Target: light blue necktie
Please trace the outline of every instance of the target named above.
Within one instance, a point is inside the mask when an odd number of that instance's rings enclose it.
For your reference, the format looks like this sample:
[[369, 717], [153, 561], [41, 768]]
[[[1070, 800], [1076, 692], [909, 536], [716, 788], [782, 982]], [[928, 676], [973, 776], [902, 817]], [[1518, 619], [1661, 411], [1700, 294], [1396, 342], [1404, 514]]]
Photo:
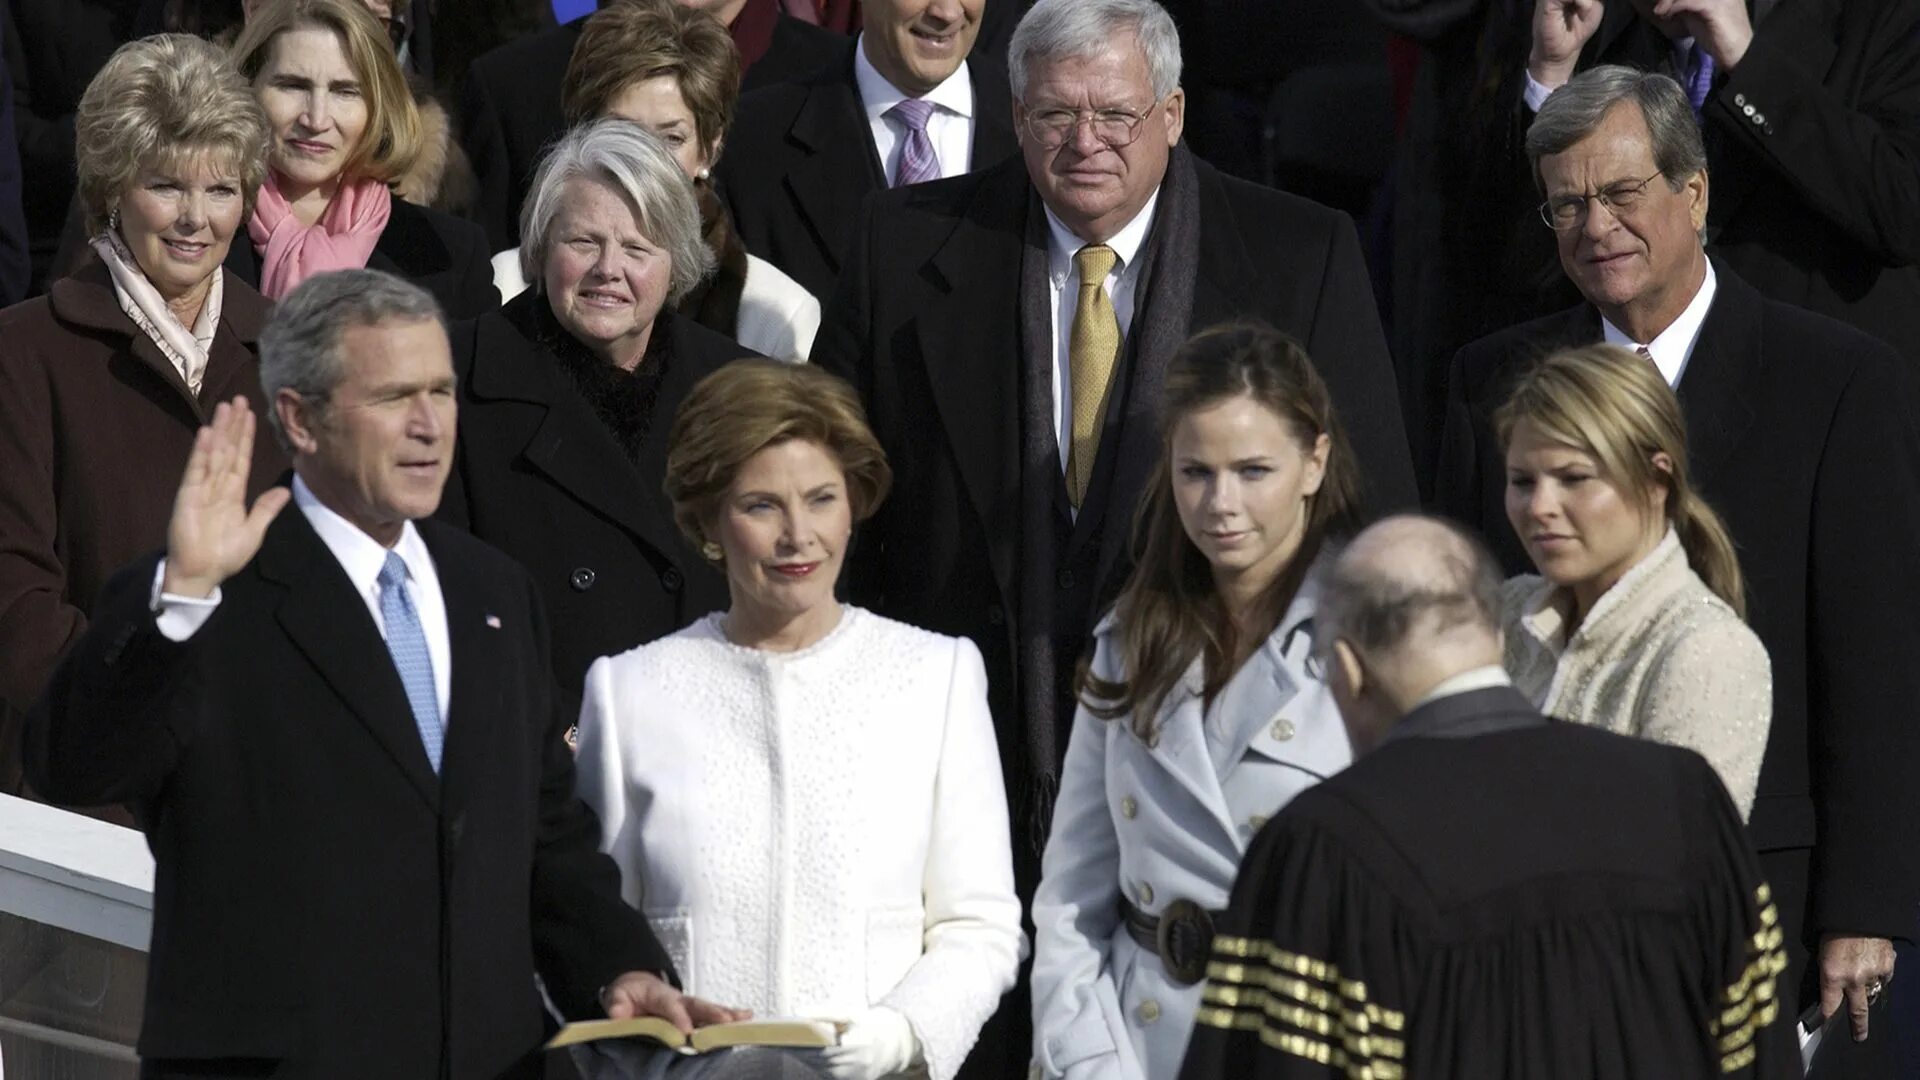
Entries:
[[443, 744], [443, 730], [439, 712], [431, 657], [416, 609], [405, 588], [408, 572], [405, 562], [397, 553], [389, 552], [379, 577], [381, 614], [385, 625], [386, 644], [402, 682], [429, 760], [436, 774], [440, 772]]

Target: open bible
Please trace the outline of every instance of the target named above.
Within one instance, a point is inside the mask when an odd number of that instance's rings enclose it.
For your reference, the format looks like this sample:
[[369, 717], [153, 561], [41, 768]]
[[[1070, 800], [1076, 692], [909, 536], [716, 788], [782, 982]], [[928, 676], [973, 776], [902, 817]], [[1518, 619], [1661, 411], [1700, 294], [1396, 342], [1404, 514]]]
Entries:
[[689, 1036], [681, 1034], [670, 1022], [656, 1017], [623, 1018], [567, 1023], [546, 1045], [549, 1050], [598, 1040], [637, 1037], [650, 1039], [681, 1053], [693, 1055], [734, 1046], [751, 1046], [792, 1048], [822, 1048], [836, 1045], [848, 1024], [844, 1021], [797, 1018], [768, 1018], [709, 1025], [697, 1029]]

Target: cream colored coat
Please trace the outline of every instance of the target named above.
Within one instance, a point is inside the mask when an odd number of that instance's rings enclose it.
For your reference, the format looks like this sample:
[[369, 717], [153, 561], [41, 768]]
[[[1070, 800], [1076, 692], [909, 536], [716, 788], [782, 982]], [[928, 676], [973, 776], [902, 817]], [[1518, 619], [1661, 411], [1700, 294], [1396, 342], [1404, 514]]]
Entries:
[[846, 607], [840, 625], [809, 648], [782, 655], [730, 644], [712, 614], [673, 635], [593, 664], [586, 678], [578, 760], [580, 793], [602, 820], [603, 846], [620, 867], [625, 898], [645, 913], [690, 993], [766, 1016], [853, 1018], [873, 1004], [902, 1013], [917, 1036], [931, 1080], [950, 1080], [1014, 979], [1026, 946], [1013, 881], [1007, 808], [981, 657], [974, 645]]
[[1771, 718], [1772, 691], [1770, 659], [1759, 639], [1691, 568], [1676, 534], [1670, 529], [1660, 544], [1601, 597], [1569, 640], [1565, 631], [1571, 595], [1532, 574], [1511, 579], [1503, 589], [1505, 664], [1517, 688], [1549, 716], [1696, 750], [1714, 766], [1744, 817], [1751, 812]]

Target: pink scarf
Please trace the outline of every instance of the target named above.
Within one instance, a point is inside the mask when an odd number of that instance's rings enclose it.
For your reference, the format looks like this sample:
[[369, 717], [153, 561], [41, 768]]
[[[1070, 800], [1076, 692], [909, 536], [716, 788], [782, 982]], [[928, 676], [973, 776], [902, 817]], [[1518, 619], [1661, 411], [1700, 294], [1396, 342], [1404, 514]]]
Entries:
[[392, 195], [384, 182], [369, 179], [342, 183], [314, 226], [302, 225], [277, 187], [276, 177], [271, 172], [261, 187], [247, 228], [253, 244], [263, 257], [260, 292], [271, 300], [283, 298], [308, 277], [324, 272], [363, 268], [390, 218]]

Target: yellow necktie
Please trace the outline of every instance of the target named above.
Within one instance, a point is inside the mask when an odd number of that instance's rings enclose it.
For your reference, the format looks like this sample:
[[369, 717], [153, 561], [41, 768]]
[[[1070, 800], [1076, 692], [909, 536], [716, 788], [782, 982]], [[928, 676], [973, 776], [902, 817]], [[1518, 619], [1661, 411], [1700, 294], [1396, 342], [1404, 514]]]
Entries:
[[1103, 284], [1119, 258], [1107, 245], [1088, 245], [1076, 252], [1075, 262], [1080, 284], [1069, 346], [1071, 386], [1072, 434], [1066, 476], [1070, 502], [1076, 509], [1082, 504], [1092, 477], [1105, 413], [1107, 393], [1120, 346], [1120, 332], [1117, 316]]

